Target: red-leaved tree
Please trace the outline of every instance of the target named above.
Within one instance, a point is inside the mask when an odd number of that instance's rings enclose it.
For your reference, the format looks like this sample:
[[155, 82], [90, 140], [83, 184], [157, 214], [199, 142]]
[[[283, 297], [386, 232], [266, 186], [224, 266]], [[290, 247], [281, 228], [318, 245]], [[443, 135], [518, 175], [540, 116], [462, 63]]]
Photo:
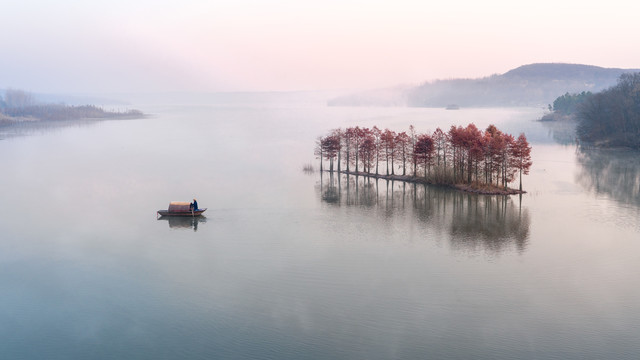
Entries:
[[[512, 135], [501, 132], [492, 124], [483, 132], [472, 123], [464, 127], [452, 125], [448, 132], [444, 132], [439, 128], [432, 134], [418, 134], [411, 125], [408, 132], [397, 133], [388, 129], [381, 131], [376, 125], [372, 128], [351, 127], [344, 130], [335, 128], [326, 137], [319, 137], [316, 143], [315, 153], [320, 159], [320, 170], [324, 170], [322, 160], [329, 161], [329, 171], [334, 171], [334, 162], [338, 161], [338, 169], [340, 173], [342, 160], [346, 165], [346, 172], [351, 174], [350, 165], [355, 165], [355, 172], [358, 173], [361, 165], [364, 172], [371, 173], [375, 162], [375, 174], [379, 175], [378, 168], [380, 160], [385, 159], [387, 176], [395, 174], [395, 161], [401, 161], [402, 174], [406, 176], [409, 157], [413, 160], [413, 176], [417, 177], [418, 168], [423, 166], [425, 178], [438, 183], [483, 183], [506, 187], [509, 183], [514, 181], [516, 174], [520, 174], [520, 188], [522, 192], [522, 174], [528, 174], [532, 165], [531, 147], [523, 133], [516, 140]], [[435, 160], [436, 172], [432, 176], [430, 167]]]
[[512, 166], [519, 171], [519, 190], [522, 191], [522, 174], [527, 175], [532, 164], [531, 155], [531, 147], [528, 142], [524, 133], [521, 133], [517, 139], [516, 139], [511, 148]]
[[433, 156], [434, 146], [433, 139], [428, 134], [423, 134], [418, 136], [416, 143], [414, 147], [413, 155], [417, 163], [421, 164], [424, 168], [424, 177], [427, 178], [428, 174], [429, 165]]
[[402, 175], [406, 175], [407, 158], [411, 152], [411, 148], [410, 147], [411, 143], [411, 139], [406, 132], [402, 132], [397, 135], [395, 141], [396, 149], [396, 153], [397, 151], [399, 157], [402, 162]]

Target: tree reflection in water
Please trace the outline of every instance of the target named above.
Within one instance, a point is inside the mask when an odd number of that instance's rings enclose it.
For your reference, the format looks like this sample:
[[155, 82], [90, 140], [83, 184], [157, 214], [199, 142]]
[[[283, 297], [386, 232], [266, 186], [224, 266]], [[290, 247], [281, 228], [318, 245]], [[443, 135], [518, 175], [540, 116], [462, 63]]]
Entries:
[[527, 209], [521, 206], [522, 197], [477, 195], [463, 192], [443, 187], [372, 178], [363, 176], [347, 175], [334, 173], [323, 175], [318, 188], [322, 201], [337, 206], [377, 207], [385, 217], [412, 215], [416, 219], [434, 229], [438, 233], [448, 234], [451, 246], [454, 250], [475, 252], [484, 250], [493, 253], [500, 253], [511, 250], [521, 252], [526, 249], [529, 235], [530, 217]]
[[49, 133], [52, 132], [59, 132], [69, 128], [80, 128], [93, 126], [100, 122], [106, 120], [92, 119], [83, 119], [79, 120], [51, 121], [24, 121], [9, 125], [4, 125], [0, 124], [0, 139]]
[[577, 160], [579, 165], [576, 177], [576, 181], [587, 189], [598, 194], [603, 194], [623, 203], [640, 206], [640, 152], [631, 150], [619, 149], [598, 149], [578, 147], [576, 152]]
[[577, 140], [576, 133], [577, 121], [573, 119], [564, 119], [566, 120], [550, 121], [541, 121], [541, 123], [548, 131], [548, 133], [555, 142], [562, 145], [575, 145]]

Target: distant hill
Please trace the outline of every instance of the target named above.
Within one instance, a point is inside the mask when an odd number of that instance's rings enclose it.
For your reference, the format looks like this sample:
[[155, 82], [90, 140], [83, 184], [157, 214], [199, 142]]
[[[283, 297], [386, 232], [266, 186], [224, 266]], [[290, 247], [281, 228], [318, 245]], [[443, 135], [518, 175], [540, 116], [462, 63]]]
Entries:
[[605, 81], [606, 82], [613, 78], [617, 79], [620, 74], [627, 72], [636, 72], [640, 70], [634, 69], [603, 68], [598, 66], [577, 64], [555, 63], [539, 63], [535, 64], [524, 65], [506, 72], [503, 76], [507, 78], [542, 78], [550, 80], [581, 80], [594, 83]]
[[350, 95], [330, 100], [328, 104], [334, 106], [356, 106], [360, 105], [442, 107], [454, 104], [464, 107], [516, 106], [545, 106], [553, 102], [557, 97], [566, 93], [579, 93], [583, 91], [597, 92], [615, 85], [618, 78], [622, 73], [640, 72], [640, 69], [628, 69], [606, 68], [588, 65], [556, 63], [541, 63], [521, 66], [505, 73], [474, 79], [455, 79], [427, 82], [417, 87], [374, 90], [364, 93]]

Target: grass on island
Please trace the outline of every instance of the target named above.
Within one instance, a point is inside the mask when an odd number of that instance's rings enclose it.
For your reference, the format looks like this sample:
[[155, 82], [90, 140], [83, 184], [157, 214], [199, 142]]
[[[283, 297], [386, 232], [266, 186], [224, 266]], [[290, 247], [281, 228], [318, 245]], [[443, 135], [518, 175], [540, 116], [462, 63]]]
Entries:
[[[520, 190], [493, 184], [489, 184], [478, 182], [472, 182], [471, 184], [463, 183], [454, 184], [446, 181], [436, 182], [430, 180], [422, 176], [404, 175], [392, 175], [374, 174], [366, 172], [360, 172], [342, 170], [338, 173], [357, 176], [363, 176], [386, 180], [401, 181], [413, 183], [427, 184], [429, 185], [449, 187], [454, 189], [471, 193], [486, 195], [508, 195], [523, 194], [527, 191], [520, 191]], [[325, 170], [326, 172], [330, 172], [330, 170]]]
[[490, 184], [480, 183], [475, 182], [470, 184], [455, 184], [451, 186], [457, 189], [468, 192], [480, 194], [491, 195], [507, 195], [522, 194], [527, 192], [514, 189], [510, 188], [506, 188], [502, 186], [498, 186], [494, 184]]

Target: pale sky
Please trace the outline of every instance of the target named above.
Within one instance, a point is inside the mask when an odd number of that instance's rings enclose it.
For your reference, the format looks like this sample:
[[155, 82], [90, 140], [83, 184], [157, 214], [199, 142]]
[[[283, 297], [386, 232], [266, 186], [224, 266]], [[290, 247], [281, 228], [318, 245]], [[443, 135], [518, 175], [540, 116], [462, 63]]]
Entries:
[[37, 92], [84, 93], [179, 91], [273, 91], [362, 89], [421, 83], [428, 80], [464, 77], [480, 77], [504, 72], [521, 65], [540, 62], [565, 62], [624, 68], [640, 68], [640, 49], [638, 45], [640, 2], [614, 0], [597, 2], [550, 0], [526, 1], [463, 1], [449, 0], [427, 1], [382, 1], [368, 0], [278, 1], [114, 0], [105, 1], [65, 0], [0, 0], [0, 88], [11, 87]]

